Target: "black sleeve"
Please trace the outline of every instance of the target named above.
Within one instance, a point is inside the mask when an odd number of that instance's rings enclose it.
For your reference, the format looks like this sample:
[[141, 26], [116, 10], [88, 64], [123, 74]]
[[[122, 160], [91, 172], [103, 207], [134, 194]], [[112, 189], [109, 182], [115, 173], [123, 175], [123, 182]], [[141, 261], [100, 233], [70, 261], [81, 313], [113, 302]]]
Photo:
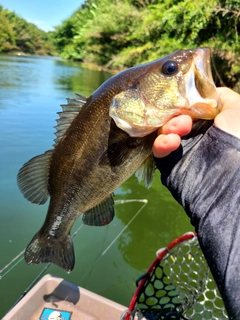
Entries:
[[163, 159], [155, 159], [156, 165], [161, 172], [162, 183], [169, 189], [176, 200], [183, 206], [198, 234], [199, 242], [223, 299], [228, 313], [229, 319], [240, 319], [240, 139], [237, 138], [221, 130], [208, 121], [198, 121], [195, 126], [192, 133], [184, 138], [180, 148]]

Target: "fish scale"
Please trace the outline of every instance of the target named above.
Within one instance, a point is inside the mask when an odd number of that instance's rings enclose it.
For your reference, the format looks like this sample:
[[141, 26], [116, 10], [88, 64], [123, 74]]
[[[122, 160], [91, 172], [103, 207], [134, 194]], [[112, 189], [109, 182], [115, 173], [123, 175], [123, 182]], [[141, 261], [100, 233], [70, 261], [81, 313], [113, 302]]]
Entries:
[[125, 70], [109, 79], [98, 88], [89, 98], [79, 95], [75, 98], [67, 99], [67, 104], [63, 105], [57, 121], [55, 143], [53, 149], [28, 161], [20, 170], [18, 174], [18, 184], [21, 191], [26, 198], [33, 203], [42, 204], [50, 197], [49, 208], [43, 225], [26, 248], [25, 255], [26, 262], [30, 264], [46, 263], [51, 262], [68, 271], [72, 270], [75, 262], [73, 245], [70, 235], [71, 228], [80, 215], [85, 225], [102, 226], [111, 222], [114, 217], [114, 207], [113, 194], [115, 190], [135, 172], [139, 180], [144, 179], [146, 187], [150, 187], [155, 168], [152, 152], [152, 146], [157, 134], [157, 129], [173, 117], [179, 114], [190, 114], [193, 118], [210, 119], [214, 118], [220, 110], [220, 104], [212, 78], [210, 66], [210, 51], [206, 49], [177, 51], [161, 59]]

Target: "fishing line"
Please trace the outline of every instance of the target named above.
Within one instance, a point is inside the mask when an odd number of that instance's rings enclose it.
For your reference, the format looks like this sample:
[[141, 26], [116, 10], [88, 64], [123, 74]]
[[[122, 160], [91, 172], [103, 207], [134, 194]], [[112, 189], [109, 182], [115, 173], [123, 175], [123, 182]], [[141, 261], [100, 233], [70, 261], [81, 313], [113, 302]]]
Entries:
[[[7, 264], [0, 270], [0, 280], [5, 276], [19, 264], [23, 259], [23, 255], [25, 251], [25, 249], [24, 249], [17, 255]], [[115, 204], [121, 204], [133, 202], [142, 202], [146, 204], [148, 200], [144, 199], [131, 199], [129, 200], [115, 200]], [[103, 251], [102, 255], [104, 255], [111, 246], [118, 238], [124, 231], [132, 221], [135, 217], [133, 217], [130, 221], [120, 233], [107, 248]], [[85, 225], [81, 224], [76, 231], [72, 234], [71, 238], [74, 239], [79, 232], [84, 226]], [[19, 259], [15, 264], [14, 262], [19, 258]], [[8, 269], [4, 274], [3, 272], [7, 269]], [[143, 209], [144, 205], [142, 208]], [[11, 265], [14, 264], [13, 266]]]
[[147, 205], [148, 201], [147, 199], [130, 199], [128, 200], [118, 200], [114, 201], [116, 205], [117, 204], [121, 204], [135, 202], [139, 202], [143, 203], [143, 204], [139, 210], [136, 213], [129, 221], [125, 226], [117, 235], [104, 251], [102, 252], [94, 262], [90, 268], [85, 273], [80, 279], [77, 283], [78, 286], [92, 270], [95, 264], [101, 259], [116, 241], [129, 226], [133, 221], [139, 214], [144, 208]]
[[[78, 286], [80, 282], [82, 282], [85, 277], [90, 273], [94, 266], [100, 259], [112, 246], [133, 221], [139, 214], [141, 212], [148, 202], [146, 199], [130, 199], [128, 200], [117, 200], [116, 199], [115, 204], [121, 204], [135, 202], [139, 202], [143, 203], [142, 207], [137, 211], [135, 215], [131, 218], [127, 224], [117, 235], [104, 251], [100, 255], [94, 262], [91, 267], [81, 278], [77, 283]], [[11, 271], [24, 259], [23, 255], [25, 251], [25, 248], [6, 265], [0, 270], [0, 279], [1, 279]], [[32, 282], [20, 296], [8, 312], [22, 299], [43, 275], [51, 265], [51, 263], [48, 263], [36, 277]], [[84, 226], [82, 223], [72, 235], [71, 237], [73, 240]], [[68, 297], [68, 294], [65, 299], [65, 301]]]
[[84, 224], [81, 224], [76, 231], [72, 234], [71, 239], [75, 239], [74, 238], [84, 226]]
[[143, 199], [139, 200], [135, 199], [130, 199], [132, 200], [119, 200], [119, 202], [115, 202], [116, 204], [118, 203], [120, 204], [132, 202], [140, 202], [145, 203], [142, 206], [132, 218], [128, 223], [122, 230], [109, 245], [103, 252], [101, 255], [102, 257], [105, 254], [116, 241], [121, 235], [128, 227], [137, 216], [143, 209], [146, 205], [147, 205], [148, 201], [147, 199]]
[[[2, 279], [5, 275], [9, 273], [10, 271], [11, 270], [23, 260], [23, 257], [20, 256], [22, 256], [25, 251], [25, 249], [23, 250], [16, 256], [6, 265], [0, 270], [0, 279]], [[21, 257], [14, 265], [2, 275], [3, 271], [10, 267], [19, 257]]]
[[[12, 306], [8, 311], [7, 313], [23, 298], [36, 283], [42, 276], [47, 270], [51, 265], [51, 263], [48, 263], [36, 277], [32, 282], [20, 296], [15, 302]], [[8, 270], [1, 276], [1, 273], [13, 264], [25, 251], [25, 249], [24, 249], [13, 259], [12, 259], [10, 263], [9, 263], [1, 270], [0, 271], [0, 279], [1, 279], [15, 267], [19, 262], [23, 260], [24, 257], [23, 256]], [[71, 237], [73, 239], [79, 232], [83, 227], [85, 225], [81, 224], [73, 234]]]
[[[25, 249], [24, 249], [17, 255], [7, 264], [0, 270], [0, 280], [5, 276], [12, 270], [24, 259], [23, 255], [25, 251]], [[82, 224], [81, 224], [76, 231], [75, 231], [71, 237], [73, 239], [77, 235], [84, 225]], [[19, 258], [19, 259], [16, 263], [15, 261]], [[7, 271], [4, 273], [3, 273], [5, 270]], [[51, 265], [50, 263], [49, 265]], [[9, 269], [7, 270], [5, 269]]]
[[[29, 291], [42, 276], [49, 267], [50, 267], [51, 263], [48, 263], [43, 269], [32, 282], [27, 288], [20, 296], [15, 302], [12, 306], [8, 311], [7, 313], [15, 307], [18, 303]], [[23, 257], [22, 258], [23, 260]]]

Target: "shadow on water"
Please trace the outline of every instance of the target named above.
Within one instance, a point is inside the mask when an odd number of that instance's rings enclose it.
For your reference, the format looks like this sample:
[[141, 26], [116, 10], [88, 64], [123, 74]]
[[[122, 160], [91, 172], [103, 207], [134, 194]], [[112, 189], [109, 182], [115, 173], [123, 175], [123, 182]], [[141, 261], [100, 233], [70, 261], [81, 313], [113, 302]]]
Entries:
[[[60, 104], [65, 103], [67, 97], [73, 97], [75, 92], [88, 96], [104, 81], [111, 75], [107, 73], [80, 68], [78, 64], [55, 59], [39, 57], [20, 57], [0, 56], [0, 195], [1, 204], [0, 219], [0, 270], [23, 250], [43, 223], [47, 210], [47, 204], [40, 207], [30, 203], [21, 195], [16, 183], [16, 177], [20, 167], [31, 158], [52, 148], [57, 115], [55, 113], [61, 111]], [[69, 274], [55, 266], [51, 266], [47, 272], [93, 291], [127, 306], [135, 289], [135, 281], [148, 267], [154, 259], [156, 250], [166, 245], [176, 237], [191, 229], [188, 219], [165, 188], [159, 183], [159, 175], [157, 172], [153, 185], [148, 191], [133, 177], [123, 184], [115, 193], [115, 199], [147, 199], [148, 203], [131, 223], [131, 220], [142, 207], [143, 203], [126, 203], [116, 206], [116, 217], [107, 227], [81, 227], [81, 218], [76, 222], [73, 228], [74, 233], [80, 226], [80, 230], [74, 240], [76, 263], [73, 272]], [[27, 265], [22, 257], [0, 275], [0, 318], [6, 312], [44, 267], [44, 265], [33, 266]], [[129, 226], [123, 232], [125, 225]]]

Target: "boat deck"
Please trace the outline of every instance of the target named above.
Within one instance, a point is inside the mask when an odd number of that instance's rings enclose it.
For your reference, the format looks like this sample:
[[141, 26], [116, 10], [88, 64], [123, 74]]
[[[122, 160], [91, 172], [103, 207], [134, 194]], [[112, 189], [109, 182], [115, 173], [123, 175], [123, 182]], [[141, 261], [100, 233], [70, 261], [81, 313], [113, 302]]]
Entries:
[[121, 305], [103, 297], [68, 282], [61, 278], [59, 278], [49, 275], [45, 275], [26, 295], [2, 320], [17, 320], [21, 319], [42, 320], [92, 320], [99, 319], [110, 320], [119, 319], [127, 307]]

